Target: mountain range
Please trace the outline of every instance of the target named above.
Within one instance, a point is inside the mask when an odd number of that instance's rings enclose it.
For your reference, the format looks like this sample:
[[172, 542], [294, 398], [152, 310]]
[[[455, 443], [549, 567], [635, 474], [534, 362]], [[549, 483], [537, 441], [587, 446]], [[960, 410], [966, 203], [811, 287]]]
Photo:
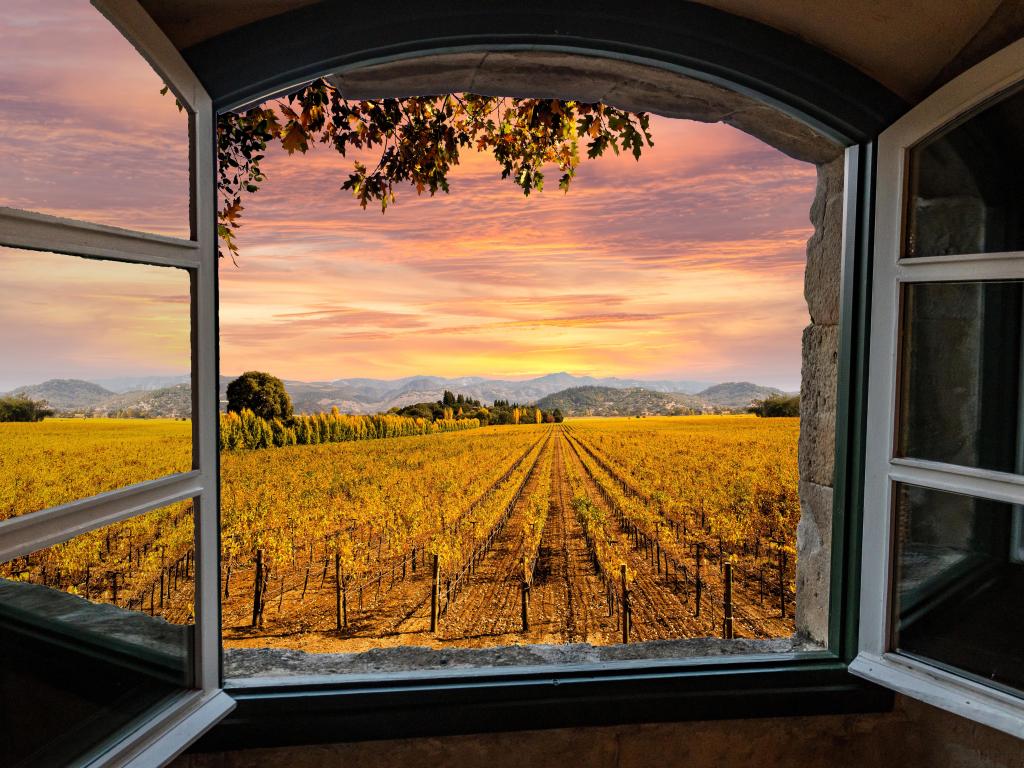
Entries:
[[45, 400], [59, 415], [79, 415], [99, 417], [152, 418], [189, 418], [192, 412], [191, 389], [190, 383], [179, 383], [168, 386], [119, 392], [108, 389], [95, 382], [72, 379], [53, 379], [40, 384], [16, 388], [6, 395], [23, 395], [34, 400]]
[[[318, 382], [284, 380], [296, 413], [327, 411], [334, 407], [346, 413], [372, 414], [415, 403], [439, 400], [446, 389], [489, 404], [497, 399], [544, 406], [549, 397], [561, 392], [565, 415], [580, 415], [588, 410], [628, 413], [676, 413], [678, 408], [702, 410], [743, 408], [753, 400], [781, 391], [745, 382], [718, 384], [688, 380], [649, 381], [608, 377], [576, 376], [562, 372], [525, 380], [504, 380], [475, 377], [451, 378], [420, 376], [391, 380], [357, 378]], [[92, 381], [59, 378], [8, 392], [45, 400], [60, 413], [176, 417], [187, 417], [192, 409], [188, 375], [107, 379]], [[220, 382], [222, 407], [226, 401], [226, 386], [234, 377], [222, 376]], [[587, 394], [564, 394], [582, 388]]]
[[617, 416], [684, 415], [688, 413], [744, 410], [755, 400], [760, 400], [782, 392], [778, 389], [756, 385], [748, 382], [730, 382], [706, 388], [696, 394], [660, 392], [637, 387], [621, 388], [586, 386], [569, 388], [537, 400], [536, 405], [544, 410], [558, 409], [566, 416]]

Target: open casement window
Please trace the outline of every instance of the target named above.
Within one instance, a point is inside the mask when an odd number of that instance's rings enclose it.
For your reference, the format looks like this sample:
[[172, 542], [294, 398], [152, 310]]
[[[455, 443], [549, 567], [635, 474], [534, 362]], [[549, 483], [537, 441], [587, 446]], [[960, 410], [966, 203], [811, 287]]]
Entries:
[[882, 134], [878, 146], [876, 227], [873, 262], [872, 317], [859, 653], [850, 670], [903, 693], [1019, 736], [1024, 735], [1024, 529], [1024, 203], [1020, 190], [1024, 159], [1024, 42], [1018, 42], [981, 63], [921, 103]]
[[[117, 275], [133, 271], [174, 273], [182, 289], [175, 301], [190, 305], [192, 405], [191, 469], [164, 465], [142, 482], [120, 483], [110, 480], [58, 506], [18, 509], [0, 524], [0, 686], [9, 705], [0, 708], [4, 724], [0, 745], [4, 765], [156, 765], [168, 760], [234, 707], [231, 698], [220, 689], [217, 542], [216, 262], [214, 184], [214, 118], [210, 99], [178, 53], [134, 0], [96, 0], [93, 5], [136, 49], [168, 85], [188, 114], [190, 195], [190, 237], [168, 237], [0, 206], [0, 252], [12, 259], [66, 260], [72, 270], [86, 258], [88, 270], [109, 269], [111, 290], [116, 290]], [[179, 533], [174, 548], [149, 544], [170, 530]], [[166, 600], [180, 606], [178, 619], [158, 615]], [[75, 478], [60, 479], [60, 465], [51, 473], [63, 493]], [[81, 569], [71, 555], [88, 551]], [[185, 598], [177, 587], [179, 578], [189, 586]]]

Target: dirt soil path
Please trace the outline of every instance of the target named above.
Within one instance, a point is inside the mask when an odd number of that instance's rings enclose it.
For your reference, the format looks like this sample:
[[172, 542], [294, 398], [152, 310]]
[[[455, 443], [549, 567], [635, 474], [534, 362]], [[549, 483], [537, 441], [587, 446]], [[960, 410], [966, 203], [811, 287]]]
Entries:
[[571, 493], [565, 468], [567, 447], [563, 433], [559, 428], [554, 447], [552, 466], [550, 510], [541, 539], [539, 556], [533, 582], [529, 607], [530, 631], [525, 638], [530, 642], [555, 643], [588, 642], [595, 644], [618, 643], [615, 618], [608, 615], [604, 588], [591, 562], [582, 529], [572, 509]]

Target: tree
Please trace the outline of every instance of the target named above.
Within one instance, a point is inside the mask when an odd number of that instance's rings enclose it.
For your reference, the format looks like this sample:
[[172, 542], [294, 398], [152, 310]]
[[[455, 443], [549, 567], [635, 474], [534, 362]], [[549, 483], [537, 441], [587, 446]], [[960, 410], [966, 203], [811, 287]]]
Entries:
[[800, 395], [789, 396], [780, 394], [772, 395], [762, 401], [755, 401], [748, 411], [754, 413], [760, 417], [794, 417], [800, 415]]
[[555, 423], [561, 423], [565, 420], [563, 414], [559, 408], [555, 408], [552, 413]]
[[454, 406], [456, 403], [456, 397], [452, 392], [448, 390], [444, 390], [442, 400], [443, 406]]
[[223, 249], [234, 261], [239, 253], [235, 234], [240, 225], [243, 195], [255, 193], [266, 178], [260, 165], [269, 144], [276, 142], [289, 153], [305, 153], [318, 143], [330, 146], [344, 157], [351, 151], [380, 152], [375, 167], [356, 160], [340, 189], [349, 190], [363, 209], [371, 202], [380, 204], [382, 212], [396, 200], [396, 186], [408, 183], [419, 194], [449, 192], [449, 172], [460, 163], [460, 152], [465, 149], [491, 153], [500, 168], [502, 179], [510, 179], [527, 195], [544, 188], [544, 166], [558, 167], [560, 189], [567, 192], [580, 162], [580, 144], [585, 141], [587, 158], [601, 157], [609, 147], [614, 152], [627, 151], [639, 160], [644, 146], [653, 146], [647, 113], [634, 113], [602, 104], [553, 99], [500, 98], [465, 93], [391, 99], [351, 101], [321, 78], [275, 101], [240, 113], [225, 112], [218, 118], [218, 232]]
[[38, 422], [54, 414], [53, 410], [48, 407], [48, 403], [44, 400], [33, 400], [24, 395], [15, 395], [13, 396], [0, 397], [0, 422]]
[[278, 378], [268, 373], [256, 371], [248, 371], [227, 385], [227, 411], [240, 413], [246, 408], [257, 416], [268, 421], [276, 419], [286, 422], [292, 418], [293, 412], [291, 400], [282, 381]]

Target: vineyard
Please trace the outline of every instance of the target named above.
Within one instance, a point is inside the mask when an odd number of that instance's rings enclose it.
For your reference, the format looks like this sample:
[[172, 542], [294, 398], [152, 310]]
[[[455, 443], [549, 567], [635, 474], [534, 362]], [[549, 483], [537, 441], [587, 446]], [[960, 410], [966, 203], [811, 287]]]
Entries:
[[[763, 638], [793, 633], [796, 527], [799, 515], [796, 454], [799, 420], [701, 416], [639, 419], [586, 419], [557, 424], [501, 426], [259, 450], [226, 450], [222, 455], [222, 570], [223, 632], [226, 647], [285, 647], [316, 652], [353, 651], [393, 645], [484, 646], [532, 642], [586, 642], [602, 644], [703, 636]], [[0, 424], [0, 473], [0, 518], [22, 513], [189, 465], [188, 423], [49, 420], [38, 424]], [[35, 582], [176, 621], [190, 620], [192, 600], [192, 507], [184, 503], [78, 537], [71, 542], [0, 566], [0, 576]], [[32, 428], [66, 436], [48, 449], [26, 438]], [[119, 430], [131, 461], [117, 466], [114, 438]], [[48, 460], [59, 444], [60, 470]], [[149, 450], [135, 445], [149, 429]]]

